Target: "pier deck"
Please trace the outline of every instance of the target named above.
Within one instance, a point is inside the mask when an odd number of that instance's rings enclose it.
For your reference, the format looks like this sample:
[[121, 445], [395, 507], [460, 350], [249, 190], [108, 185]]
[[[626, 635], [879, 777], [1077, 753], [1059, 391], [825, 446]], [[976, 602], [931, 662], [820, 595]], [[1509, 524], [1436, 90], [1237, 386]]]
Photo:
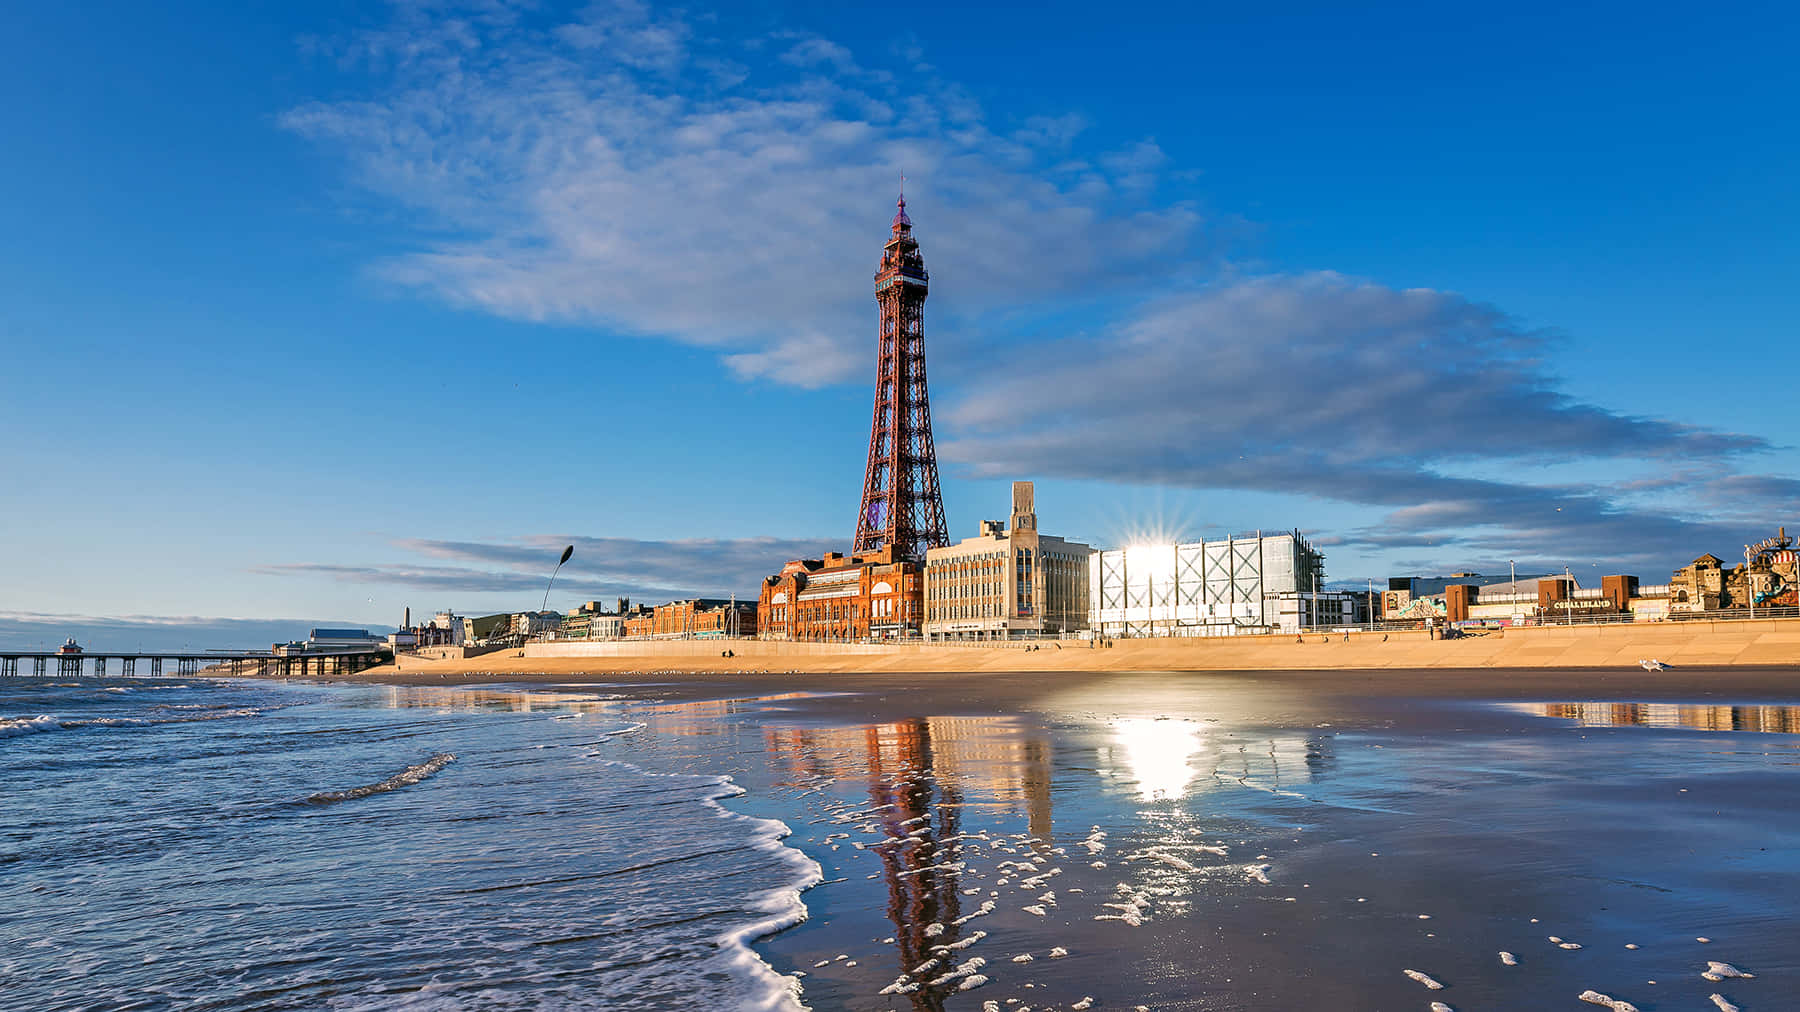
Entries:
[[[56, 651], [26, 651], [0, 648], [0, 677], [24, 677], [26, 660], [30, 662], [30, 676], [97, 677], [186, 677], [198, 674], [203, 668], [230, 666], [231, 674], [266, 673], [273, 667], [282, 676], [308, 677], [312, 675], [351, 674], [381, 663], [386, 653], [375, 649], [282, 654], [269, 651], [201, 651], [197, 652], [89, 651], [73, 654]], [[140, 661], [147, 661], [147, 671], [140, 672]]]

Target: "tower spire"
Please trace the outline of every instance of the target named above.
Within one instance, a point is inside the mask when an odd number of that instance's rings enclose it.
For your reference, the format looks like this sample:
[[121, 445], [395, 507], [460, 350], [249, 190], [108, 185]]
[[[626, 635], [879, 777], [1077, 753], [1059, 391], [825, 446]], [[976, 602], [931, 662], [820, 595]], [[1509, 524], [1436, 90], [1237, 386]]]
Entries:
[[897, 212], [893, 220], [892, 226], [895, 233], [899, 234], [903, 230], [910, 231], [912, 223], [905, 210], [906, 204], [904, 196], [904, 188], [905, 176], [901, 175], [901, 182], [900, 191], [897, 201]]
[[948, 544], [929, 410], [922, 330], [922, 307], [928, 293], [928, 275], [905, 208], [904, 177], [891, 232], [874, 280], [880, 316], [877, 378], [868, 463], [853, 552], [864, 553], [892, 547], [898, 558], [922, 560], [926, 549]]

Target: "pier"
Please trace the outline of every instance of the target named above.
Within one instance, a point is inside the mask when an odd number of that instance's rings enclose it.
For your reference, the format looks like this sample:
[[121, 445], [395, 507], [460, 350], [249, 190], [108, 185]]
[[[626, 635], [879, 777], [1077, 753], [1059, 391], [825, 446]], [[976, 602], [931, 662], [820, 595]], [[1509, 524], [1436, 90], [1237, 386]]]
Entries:
[[231, 675], [276, 673], [283, 677], [301, 677], [352, 674], [382, 662], [385, 652], [374, 649], [291, 653], [260, 651], [145, 652], [141, 651], [84, 651], [76, 654], [57, 651], [25, 651], [0, 648], [0, 677], [25, 677], [28, 660], [30, 677], [82, 677], [185, 677], [197, 675], [204, 669], [229, 667]]

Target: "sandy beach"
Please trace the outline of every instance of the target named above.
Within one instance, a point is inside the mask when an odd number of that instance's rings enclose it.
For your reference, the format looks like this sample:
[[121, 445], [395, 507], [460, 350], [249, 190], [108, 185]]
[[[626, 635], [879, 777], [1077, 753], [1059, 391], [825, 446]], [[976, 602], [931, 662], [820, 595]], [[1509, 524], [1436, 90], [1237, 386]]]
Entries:
[[446, 663], [373, 669], [342, 680], [406, 686], [480, 685], [498, 683], [548, 686], [597, 685], [627, 697], [683, 700], [765, 696], [784, 693], [835, 693], [809, 702], [809, 709], [831, 712], [835, 717], [879, 719], [897, 712], [1005, 712], [1029, 709], [1074, 693], [1105, 695], [1113, 707], [1130, 712], [1199, 713], [1218, 689], [1301, 700], [1322, 712], [1373, 700], [1447, 699], [1480, 700], [1603, 699], [1786, 702], [1800, 703], [1800, 671], [1790, 667], [1687, 668], [1650, 672], [1639, 669], [1469, 669], [1140, 672], [1030, 671], [963, 673], [692, 671], [669, 668], [596, 672], [570, 660], [548, 663], [517, 661], [468, 667]]
[[[1604, 692], [1632, 689], [1664, 696], [1701, 691], [1784, 699], [1800, 682], [1800, 620], [1659, 623], [1638, 625], [1519, 628], [1447, 640], [1416, 632], [1339, 632], [1290, 638], [1266, 636], [1176, 640], [1116, 640], [1107, 648], [1076, 641], [982, 646], [796, 644], [745, 640], [538, 644], [476, 656], [436, 659], [412, 654], [353, 676], [358, 680], [402, 685], [489, 680], [530, 681], [602, 675], [623, 680], [674, 673], [743, 684], [837, 684], [844, 679], [936, 691], [940, 683], [987, 692], [1021, 691], [1126, 673], [1207, 673], [1226, 678], [1278, 678], [1288, 684], [1335, 691], [1348, 686], [1385, 695], [1450, 694], [1537, 695], [1550, 688]], [[1654, 658], [1667, 666], [1663, 671], [1645, 671], [1639, 661]]]
[[[819, 865], [802, 921], [754, 942], [755, 952], [813, 1008], [862, 1010], [1424, 1008], [1440, 997], [1450, 1009], [1579, 1007], [1586, 990], [1649, 1008], [1702, 1007], [1714, 992], [1762, 1008], [1800, 975], [1793, 853], [1800, 852], [1800, 668], [1792, 664], [1678, 664], [1652, 672], [1635, 664], [1306, 667], [1299, 660], [1378, 655], [1395, 660], [1474, 645], [1487, 659], [1638, 649], [1645, 641], [1572, 629], [1562, 636], [1481, 642], [1394, 639], [1228, 644], [1128, 643], [1107, 650], [749, 651], [724, 659], [715, 644], [658, 644], [658, 653], [549, 657], [513, 651], [454, 661], [413, 658], [358, 674], [405, 707], [498, 707], [538, 716], [570, 705], [636, 729], [582, 740], [594, 758], [661, 772], [727, 776], [745, 791], [729, 808], [790, 827], [786, 844]], [[1742, 657], [1783, 649], [1788, 629], [1740, 627], [1666, 647]], [[1199, 668], [1246, 655], [1288, 661], [1288, 667]], [[1757, 974], [1720, 983], [1701, 976], [1714, 959]]]
[[[869, 712], [884, 698], [915, 708], [1024, 709], [1072, 691], [1114, 692], [1119, 706], [1134, 707], [1139, 699], [1203, 698], [1215, 687], [1271, 692], [1340, 706], [1361, 698], [1736, 700], [1781, 701], [1800, 699], [1800, 622], [1720, 623], [1725, 628], [1598, 628], [1515, 630], [1510, 636], [1437, 641], [1419, 634], [1310, 636], [1304, 642], [1118, 641], [1110, 650], [1047, 643], [1039, 648], [929, 648], [882, 652], [737, 642], [728, 658], [716, 642], [615, 644], [616, 653], [549, 657], [540, 645], [464, 659], [401, 658], [398, 664], [375, 667], [343, 680], [400, 685], [564, 682], [601, 679], [630, 695], [636, 686], [673, 699], [811, 691], [855, 693], [853, 706]], [[1644, 670], [1637, 658], [1661, 657], [1665, 670]], [[1590, 664], [1551, 663], [1572, 656]]]

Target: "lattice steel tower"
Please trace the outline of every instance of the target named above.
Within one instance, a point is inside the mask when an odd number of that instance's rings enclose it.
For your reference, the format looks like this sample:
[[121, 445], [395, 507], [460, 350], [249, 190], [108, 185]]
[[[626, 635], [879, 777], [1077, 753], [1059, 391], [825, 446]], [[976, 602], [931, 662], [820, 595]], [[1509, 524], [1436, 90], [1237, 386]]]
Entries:
[[922, 312], [928, 289], [928, 278], [902, 194], [874, 284], [880, 311], [877, 381], [868, 462], [853, 552], [874, 552], [891, 545], [899, 558], [922, 560], [926, 549], [946, 545], [948, 540], [930, 420], [923, 341]]

